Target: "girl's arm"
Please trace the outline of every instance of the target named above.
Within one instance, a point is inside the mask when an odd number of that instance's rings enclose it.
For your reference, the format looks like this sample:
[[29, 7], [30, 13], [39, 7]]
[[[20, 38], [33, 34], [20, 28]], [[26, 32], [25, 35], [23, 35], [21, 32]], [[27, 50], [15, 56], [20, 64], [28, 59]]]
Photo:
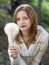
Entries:
[[17, 45], [13, 46], [9, 46], [8, 51], [9, 56], [11, 63], [11, 65], [26, 65], [25, 61], [22, 59], [19, 53], [18, 48], [14, 47]]
[[38, 65], [42, 58], [42, 57], [46, 50], [48, 46], [48, 34], [43, 28], [43, 32], [41, 37], [39, 41], [40, 45], [39, 51], [38, 52], [34, 58], [32, 62], [33, 64], [34, 65]]
[[9, 56], [10, 57], [11, 65], [26, 65], [25, 61], [20, 57], [20, 56], [19, 54], [17, 58], [15, 58], [15, 59]]

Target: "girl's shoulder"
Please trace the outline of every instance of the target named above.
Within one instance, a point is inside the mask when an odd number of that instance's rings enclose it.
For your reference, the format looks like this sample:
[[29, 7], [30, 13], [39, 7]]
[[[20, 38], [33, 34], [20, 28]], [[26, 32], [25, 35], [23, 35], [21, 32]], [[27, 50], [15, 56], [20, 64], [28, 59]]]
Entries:
[[47, 37], [48, 33], [41, 25], [38, 25], [37, 28], [38, 31], [44, 35], [46, 35]]
[[[39, 25], [37, 27], [39, 32], [40, 31], [39, 33], [40, 33], [40, 35], [38, 35], [38, 39], [37, 39], [40, 42], [40, 50], [46, 50], [48, 46], [49, 35], [48, 32], [42, 26]], [[38, 33], [37, 34], [38, 34]]]
[[42, 26], [38, 25], [37, 28], [36, 40], [37, 40], [41, 41], [39, 40], [43, 41], [44, 38], [44, 42], [46, 40], [48, 40], [48, 35], [49, 37], [48, 33]]

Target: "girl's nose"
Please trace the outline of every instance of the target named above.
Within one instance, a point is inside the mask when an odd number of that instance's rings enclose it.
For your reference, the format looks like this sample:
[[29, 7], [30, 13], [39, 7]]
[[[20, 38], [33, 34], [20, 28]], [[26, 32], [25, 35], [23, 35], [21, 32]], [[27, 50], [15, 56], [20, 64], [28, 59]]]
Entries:
[[20, 19], [20, 23], [23, 23], [24, 22], [22, 18]]

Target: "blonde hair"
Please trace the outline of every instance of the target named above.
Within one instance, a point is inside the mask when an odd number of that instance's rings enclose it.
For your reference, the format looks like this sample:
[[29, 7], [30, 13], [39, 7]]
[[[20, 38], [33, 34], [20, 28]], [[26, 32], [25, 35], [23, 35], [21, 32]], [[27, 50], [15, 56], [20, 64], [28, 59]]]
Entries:
[[15, 9], [14, 16], [14, 21], [16, 24], [17, 20], [16, 22], [17, 13], [22, 10], [25, 11], [30, 19], [30, 20], [32, 23], [32, 25], [30, 29], [30, 35], [32, 36], [32, 40], [35, 40], [35, 37], [37, 33], [37, 20], [38, 22], [36, 14], [33, 8], [31, 8], [33, 7], [27, 4], [23, 4], [19, 6]]

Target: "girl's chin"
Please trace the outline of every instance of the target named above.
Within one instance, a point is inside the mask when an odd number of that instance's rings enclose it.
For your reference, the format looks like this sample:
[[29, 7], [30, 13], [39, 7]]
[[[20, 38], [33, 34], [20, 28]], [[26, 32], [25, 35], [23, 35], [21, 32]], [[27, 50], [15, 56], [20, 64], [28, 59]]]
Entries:
[[28, 31], [30, 29], [26, 28], [20, 28], [20, 30], [24, 32], [24, 31]]
[[22, 31], [26, 31], [26, 29], [19, 29]]

